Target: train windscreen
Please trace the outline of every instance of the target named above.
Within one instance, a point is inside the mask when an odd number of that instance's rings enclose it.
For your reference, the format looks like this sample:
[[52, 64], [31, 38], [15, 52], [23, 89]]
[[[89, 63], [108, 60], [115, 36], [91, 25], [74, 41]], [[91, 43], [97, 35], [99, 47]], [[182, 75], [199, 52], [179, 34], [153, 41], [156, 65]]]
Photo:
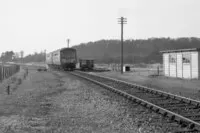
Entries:
[[75, 62], [76, 60], [76, 51], [75, 50], [71, 50], [67, 49], [69, 50], [63, 50], [61, 53], [61, 58], [62, 62], [65, 62], [63, 63], [68, 62]]

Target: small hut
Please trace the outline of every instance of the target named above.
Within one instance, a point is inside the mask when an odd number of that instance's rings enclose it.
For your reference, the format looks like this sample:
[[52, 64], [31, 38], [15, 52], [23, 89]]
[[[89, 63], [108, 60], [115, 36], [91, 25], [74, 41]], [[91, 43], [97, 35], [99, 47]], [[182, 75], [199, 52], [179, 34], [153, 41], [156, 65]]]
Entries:
[[165, 76], [172, 77], [184, 78], [193, 79], [199, 79], [200, 77], [200, 48], [193, 48], [189, 49], [185, 49], [171, 50], [161, 51], [162, 54], [163, 52], [163, 71]]

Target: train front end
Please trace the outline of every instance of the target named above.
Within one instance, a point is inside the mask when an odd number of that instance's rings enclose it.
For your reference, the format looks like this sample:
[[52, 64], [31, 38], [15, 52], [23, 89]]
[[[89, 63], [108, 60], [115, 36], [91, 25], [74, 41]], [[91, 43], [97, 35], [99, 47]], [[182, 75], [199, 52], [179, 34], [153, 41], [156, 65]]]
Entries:
[[65, 48], [61, 50], [60, 53], [60, 59], [61, 65], [64, 70], [74, 70], [76, 67], [77, 60], [77, 56], [76, 49], [70, 48]]

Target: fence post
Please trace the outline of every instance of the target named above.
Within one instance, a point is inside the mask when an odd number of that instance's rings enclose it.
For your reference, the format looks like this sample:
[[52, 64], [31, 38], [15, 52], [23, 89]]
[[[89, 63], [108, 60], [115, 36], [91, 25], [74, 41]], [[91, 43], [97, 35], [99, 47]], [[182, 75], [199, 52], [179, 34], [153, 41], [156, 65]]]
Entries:
[[9, 76], [10, 78], [11, 74], [12, 65], [9, 69]]
[[7, 93], [9, 96], [10, 92], [10, 85], [8, 85], [7, 88]]
[[28, 77], [28, 67], [26, 70], [26, 74]]
[[4, 67], [2, 65], [2, 82], [4, 78]]
[[6, 66], [5, 71], [5, 80], [8, 76], [7, 77], [8, 73], [7, 72], [8, 68]]

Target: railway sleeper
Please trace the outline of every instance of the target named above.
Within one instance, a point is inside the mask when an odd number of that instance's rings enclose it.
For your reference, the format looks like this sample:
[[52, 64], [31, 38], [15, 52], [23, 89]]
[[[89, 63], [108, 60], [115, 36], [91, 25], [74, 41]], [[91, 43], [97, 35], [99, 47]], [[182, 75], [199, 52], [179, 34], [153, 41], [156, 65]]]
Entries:
[[161, 113], [164, 117], [168, 117], [171, 121], [176, 121], [180, 123], [178, 124], [185, 123], [187, 122], [185, 121], [184, 121], [180, 118], [174, 115], [162, 110], [160, 110], [160, 115]]
[[191, 108], [192, 109], [186, 109], [186, 111], [184, 107], [182, 110], [181, 108], [181, 112], [184, 113], [183, 110], [184, 109], [186, 113], [184, 114], [191, 113], [199, 113], [200, 111], [199, 109], [195, 109]]
[[200, 113], [196, 114], [197, 113], [180, 113], [182, 116], [187, 117], [191, 117], [189, 118], [193, 117], [198, 118], [200, 119]]
[[191, 117], [190, 118], [190, 119], [196, 122], [200, 123], [200, 118], [198, 117], [199, 118]]
[[161, 103], [165, 101], [170, 101], [168, 99], [164, 99], [160, 97], [156, 98], [149, 98], [149, 96], [140, 96], [140, 97], [149, 101], [149, 102], [156, 103], [161, 102]]
[[196, 106], [196, 108], [200, 108], [200, 102], [196, 101], [192, 101], [192, 100], [186, 98], [178, 97], [175, 95], [171, 95], [170, 97], [174, 99], [176, 99], [182, 102], [190, 104]]
[[[192, 120], [200, 124], [200, 116], [196, 117], [194, 117], [190, 116], [192, 117], [187, 117], [187, 118]], [[198, 125], [199, 127], [200, 130], [200, 125]]]
[[182, 128], [187, 127], [188, 127], [190, 123], [180, 118], [177, 118], [176, 122], [177, 120], [178, 124], [180, 124]]
[[[124, 90], [125, 89], [117, 88], [118, 89], [122, 91], [125, 91], [126, 93], [133, 94], [133, 95], [141, 95], [141, 94], [144, 95], [145, 93], [142, 93], [134, 90], [130, 90], [130, 89], [129, 90]], [[116, 87], [115, 87], [116, 88]]]
[[189, 129], [193, 129], [195, 126], [195, 124], [188, 122], [185, 120], [181, 118], [179, 118], [179, 117], [174, 115], [168, 114], [168, 116], [171, 121], [175, 121], [179, 124], [180, 124], [182, 128], [185, 127], [183, 128], [187, 127]]
[[179, 104], [181, 102], [177, 101], [167, 100], [168, 99], [163, 100], [157, 99], [159, 100], [155, 99], [152, 99], [154, 100], [149, 100], [153, 103], [158, 104], [165, 104], [163, 105], [167, 104], [171, 104], [171, 105], [175, 104]]
[[161, 106], [164, 108], [171, 111], [176, 112], [182, 112], [186, 111], [189, 112], [187, 111], [194, 112], [192, 109], [192, 108], [181, 107], [171, 106]]
[[[135, 95], [131, 93], [126, 92], [129, 94], [131, 94], [139, 98], [146, 99], [148, 101], [149, 101], [149, 97], [145, 97], [140, 95]], [[163, 100], [164, 101], [168, 99], [158, 98], [160, 99], [157, 98], [156, 100], [156, 97], [154, 101], [159, 101]], [[150, 98], [151, 103], [155, 103], [151, 101], [151, 100]], [[176, 103], [175, 102], [175, 104], [176, 104]]]
[[161, 101], [153, 100], [155, 101], [151, 101], [157, 104], [167, 104], [171, 105], [178, 104], [182, 104], [178, 101], [166, 100]]
[[[191, 116], [191, 118], [193, 114], [197, 114], [196, 113], [192, 112], [183, 111], [185, 112], [178, 110], [180, 111], [174, 110], [169, 110], [176, 113], [182, 116], [190, 118], [188, 117]], [[199, 115], [197, 115], [197, 116], [198, 116]]]
[[194, 117], [190, 118], [190, 119], [196, 122], [200, 122], [200, 118], [195, 118]]
[[[166, 108], [170, 108], [173, 107], [171, 108], [175, 107], [178, 108], [179, 107], [180, 108], [184, 108], [189, 107], [191, 106], [183, 105], [185, 104], [181, 105], [180, 103], [169, 103], [171, 102], [167, 103], [168, 102], [164, 103], [165, 102], [161, 103], [153, 103], [159, 106], [161, 106]], [[194, 108], [192, 105], [191, 107]]]
[[156, 99], [154, 100], [159, 100], [157, 99], [162, 100], [167, 100], [167, 98], [156, 95], [155, 96], [151, 96], [147, 97], [153, 100]]
[[176, 133], [196, 133], [200, 132], [196, 129], [180, 129], [176, 131], [174, 132]]
[[185, 111], [182, 110], [176, 113], [183, 115], [191, 114], [189, 115], [195, 114], [199, 114], [199, 111], [189, 110], [183, 110]]
[[168, 107], [172, 108], [171, 107], [181, 108], [194, 109], [195, 107], [196, 106], [184, 104], [180, 103], [181, 104], [177, 103], [179, 104], [168, 104], [170, 105], [166, 104], [161, 104], [161, 106], [163, 106], [167, 108]]
[[[136, 93], [141, 94], [139, 93], [144, 94], [147, 92], [141, 91], [137, 91], [133, 92]], [[130, 87], [131, 90], [129, 91], [133, 91], [132, 87], [131, 89]]]

